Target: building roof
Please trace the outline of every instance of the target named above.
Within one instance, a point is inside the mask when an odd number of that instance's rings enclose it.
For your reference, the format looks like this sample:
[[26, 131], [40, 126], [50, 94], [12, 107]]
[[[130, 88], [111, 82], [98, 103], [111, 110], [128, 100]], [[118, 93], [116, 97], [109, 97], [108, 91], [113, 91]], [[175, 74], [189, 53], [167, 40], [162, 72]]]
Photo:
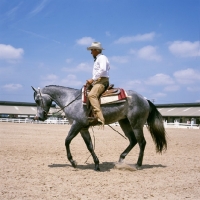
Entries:
[[157, 108], [163, 107], [161, 108], [165, 107], [169, 108], [170, 107], [200, 107], [200, 102], [198, 103], [199, 102], [195, 103], [180, 103], [166, 104], [155, 104]]
[[[24, 102], [20, 102], [6, 101], [0, 101], [0, 105], [15, 106], [37, 106], [37, 104], [35, 103]], [[57, 104], [52, 104], [51, 108], [52, 107], [55, 107], [56, 105]]]
[[198, 107], [167, 107], [169, 108], [162, 107], [158, 108], [158, 109], [162, 116], [183, 116], [181, 117], [185, 116], [196, 117], [200, 117], [200, 106]]
[[[36, 115], [37, 111], [37, 105], [36, 103], [18, 102], [0, 101], [0, 114], [6, 114], [23, 115]], [[51, 114], [57, 111], [60, 108], [57, 108], [55, 104], [52, 104], [52, 105], [49, 111], [49, 114]], [[60, 112], [59, 113], [60, 115]]]
[[[35, 106], [1, 106], [0, 104], [0, 114], [7, 114], [22, 115], [36, 115], [37, 111], [37, 107]], [[56, 112], [59, 108], [53, 107], [51, 107], [49, 111], [49, 114], [52, 114]]]
[[162, 115], [163, 116], [177, 116], [184, 117], [182, 116], [189, 117], [200, 117], [200, 103], [176, 103], [174, 104], [155, 104], [157, 108]]

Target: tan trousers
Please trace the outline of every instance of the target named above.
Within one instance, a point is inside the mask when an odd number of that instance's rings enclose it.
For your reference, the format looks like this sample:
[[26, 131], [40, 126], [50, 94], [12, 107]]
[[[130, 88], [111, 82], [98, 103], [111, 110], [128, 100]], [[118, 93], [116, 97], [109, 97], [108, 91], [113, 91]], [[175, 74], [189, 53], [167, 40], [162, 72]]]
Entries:
[[108, 87], [109, 81], [109, 79], [105, 77], [101, 77], [100, 79], [95, 82], [91, 90], [88, 95], [89, 100], [93, 108], [94, 113], [104, 124], [105, 122], [104, 118], [102, 112], [102, 111], [100, 107], [99, 99], [100, 95], [105, 91], [106, 88], [105, 87], [106, 84]]

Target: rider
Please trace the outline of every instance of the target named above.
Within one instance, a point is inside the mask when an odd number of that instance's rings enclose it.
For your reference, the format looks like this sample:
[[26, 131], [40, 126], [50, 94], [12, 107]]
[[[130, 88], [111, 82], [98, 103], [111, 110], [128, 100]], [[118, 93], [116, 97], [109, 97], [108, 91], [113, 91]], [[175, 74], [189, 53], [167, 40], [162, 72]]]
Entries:
[[[110, 68], [108, 58], [104, 55], [102, 54], [102, 50], [104, 50], [102, 47], [100, 42], [93, 42], [90, 47], [87, 47], [87, 50], [91, 50], [91, 54], [93, 55], [94, 60], [93, 71], [93, 75], [92, 79], [88, 79], [86, 82], [87, 87], [88, 86], [92, 85], [93, 86], [91, 90], [88, 95], [88, 97], [93, 109], [94, 115], [101, 124], [104, 125], [105, 122], [100, 105], [99, 99], [100, 95], [104, 92], [109, 85], [109, 70]], [[92, 119], [95, 120], [95, 119], [96, 118]]]

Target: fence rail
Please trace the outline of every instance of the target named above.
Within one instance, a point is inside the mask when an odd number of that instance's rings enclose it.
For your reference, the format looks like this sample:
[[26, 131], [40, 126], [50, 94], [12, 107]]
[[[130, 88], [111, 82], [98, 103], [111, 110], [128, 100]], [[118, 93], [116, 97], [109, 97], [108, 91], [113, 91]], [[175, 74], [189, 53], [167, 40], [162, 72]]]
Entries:
[[165, 129], [166, 128], [181, 128], [196, 129], [200, 129], [199, 124], [195, 124], [181, 123], [177, 122], [171, 123], [164, 122]]
[[[25, 123], [42, 124], [69, 124], [69, 121], [65, 119], [66, 120], [58, 120], [52, 119], [48, 119], [45, 121], [44, 122], [36, 120], [35, 121], [30, 119], [21, 119], [5, 118], [0, 118], [0, 122], [4, 122], [21, 123]], [[200, 129], [200, 126], [197, 124], [180, 123], [179, 122], [171, 123], [164, 122], [165, 129], [166, 128], [181, 128], [196, 129]], [[117, 123], [119, 122], [117, 122], [110, 125], [116, 126], [120, 125]]]
[[0, 118], [0, 122], [5, 122], [20, 123], [27, 123], [42, 124], [69, 124], [69, 121], [67, 120], [62, 120], [48, 119], [44, 121], [41, 121], [29, 119], [21, 119], [5, 118]]

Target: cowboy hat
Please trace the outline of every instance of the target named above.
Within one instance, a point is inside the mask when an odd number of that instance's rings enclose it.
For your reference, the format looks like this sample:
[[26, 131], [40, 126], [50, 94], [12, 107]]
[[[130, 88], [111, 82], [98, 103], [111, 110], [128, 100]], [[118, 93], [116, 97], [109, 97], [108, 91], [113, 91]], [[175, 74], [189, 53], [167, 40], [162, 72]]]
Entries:
[[100, 42], [93, 42], [90, 47], [87, 47], [87, 50], [96, 49], [104, 50], [102, 47]]

